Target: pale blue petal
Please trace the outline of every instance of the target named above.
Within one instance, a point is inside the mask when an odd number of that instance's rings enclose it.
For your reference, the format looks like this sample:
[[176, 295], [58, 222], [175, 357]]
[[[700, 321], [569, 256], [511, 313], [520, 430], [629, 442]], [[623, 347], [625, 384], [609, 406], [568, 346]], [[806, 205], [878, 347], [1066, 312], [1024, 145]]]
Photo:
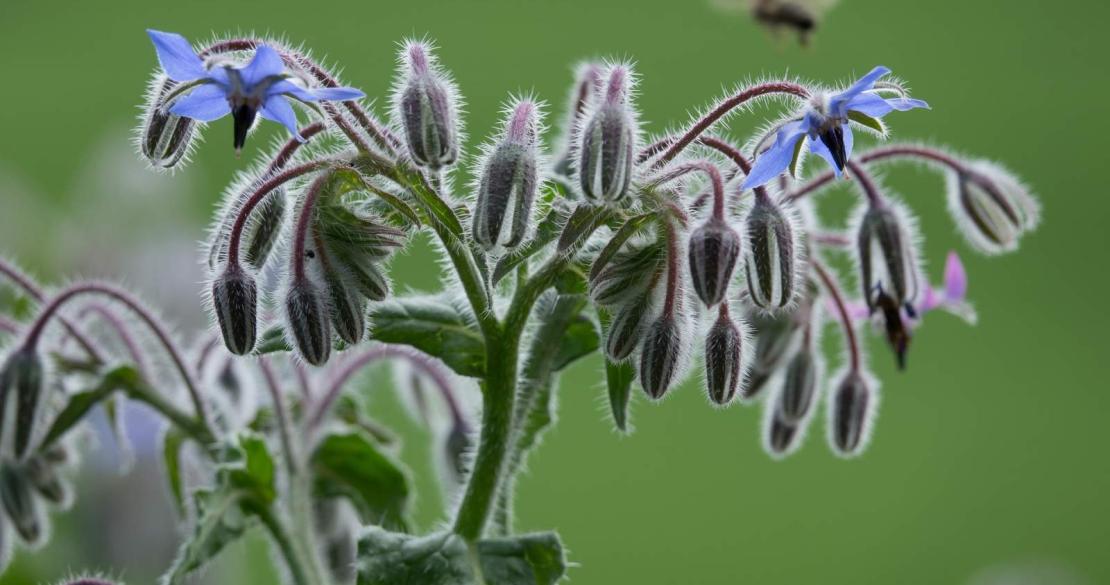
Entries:
[[835, 115], [840, 116], [844, 114], [843, 104], [862, 93], [872, 88], [877, 81], [884, 76], [890, 73], [890, 69], [879, 65], [866, 75], [859, 79], [854, 84], [844, 91], [831, 97], [829, 104], [829, 111]]
[[885, 101], [895, 110], [900, 111], [907, 111], [913, 109], [931, 109], [927, 102], [918, 99], [904, 98], [892, 98]]
[[362, 98], [366, 95], [358, 89], [346, 87], [338, 87], [334, 88], [318, 88], [311, 90], [319, 100], [328, 101], [344, 101]]
[[840, 169], [836, 166], [835, 160], [831, 153], [822, 141], [818, 138], [815, 138], [808, 141], [809, 148], [812, 153], [816, 154], [825, 160], [835, 173], [836, 177], [840, 177], [841, 173]]
[[740, 189], [744, 190], [760, 186], [780, 175], [788, 169], [793, 159], [795, 148], [798, 141], [804, 138], [806, 131], [806, 125], [803, 121], [788, 123], [779, 131], [773, 146], [758, 156], [750, 174], [746, 178]]
[[213, 121], [230, 113], [230, 107], [224, 89], [217, 85], [207, 84], [197, 88], [175, 101], [169, 111], [176, 115], [204, 122]]
[[247, 88], [251, 88], [266, 78], [283, 74], [285, 70], [284, 62], [276, 50], [263, 44], [257, 48], [254, 56], [250, 63], [243, 68], [240, 72], [243, 84]]
[[845, 160], [850, 162], [854, 144], [854, 134], [849, 124], [843, 124], [842, 127], [845, 150]]
[[205, 77], [207, 73], [203, 63], [186, 39], [179, 34], [169, 33], [148, 29], [147, 32], [155, 47], [160, 65], [170, 79], [179, 82], [187, 82]]
[[301, 100], [307, 102], [313, 102], [318, 101], [318, 97], [310, 90], [304, 88], [288, 80], [282, 80], [273, 84], [267, 89], [266, 96], [292, 95]]
[[304, 142], [304, 138], [300, 136], [298, 131], [297, 120], [294, 110], [283, 95], [272, 95], [266, 99], [259, 113], [262, 117], [282, 124], [295, 136], [298, 141]]
[[881, 118], [894, 109], [887, 100], [874, 93], [864, 93], [850, 100], [844, 104], [845, 112], [850, 111], [856, 111], [874, 118]]

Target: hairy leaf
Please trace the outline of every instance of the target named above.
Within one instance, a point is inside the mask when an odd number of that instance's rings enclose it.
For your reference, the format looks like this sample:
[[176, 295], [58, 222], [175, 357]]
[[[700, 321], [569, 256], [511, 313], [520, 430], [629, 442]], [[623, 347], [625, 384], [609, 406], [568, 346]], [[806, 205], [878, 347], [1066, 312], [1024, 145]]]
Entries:
[[485, 372], [485, 347], [482, 334], [470, 324], [469, 316], [449, 301], [445, 295], [397, 298], [373, 305], [370, 315], [370, 337], [382, 342], [409, 345], [440, 359], [450, 368], [463, 376], [482, 377]]
[[393, 460], [382, 453], [365, 432], [352, 429], [329, 435], [318, 445], [310, 458], [315, 475], [315, 490], [319, 497], [347, 497], [357, 508], [364, 522], [396, 527], [404, 526], [409, 498], [409, 480], [405, 472]]

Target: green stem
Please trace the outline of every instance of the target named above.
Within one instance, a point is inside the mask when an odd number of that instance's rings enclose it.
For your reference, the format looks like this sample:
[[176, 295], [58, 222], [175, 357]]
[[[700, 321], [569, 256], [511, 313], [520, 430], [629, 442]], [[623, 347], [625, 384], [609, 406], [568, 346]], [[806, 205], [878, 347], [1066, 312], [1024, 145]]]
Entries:
[[276, 516], [271, 508], [267, 507], [257, 511], [258, 516], [276, 543], [286, 562], [295, 585], [324, 585], [324, 581], [310, 578], [307, 568], [285, 524]]

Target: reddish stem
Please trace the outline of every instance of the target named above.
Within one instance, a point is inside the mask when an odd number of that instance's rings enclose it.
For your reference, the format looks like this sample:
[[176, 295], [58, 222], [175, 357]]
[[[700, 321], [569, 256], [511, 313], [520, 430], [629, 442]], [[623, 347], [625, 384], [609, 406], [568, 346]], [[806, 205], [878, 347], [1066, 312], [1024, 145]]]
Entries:
[[714, 199], [713, 218], [724, 220], [724, 182], [720, 171], [711, 162], [702, 160], [683, 164], [672, 169], [654, 181], [654, 185], [661, 185], [693, 171], [702, 171], [710, 178]]
[[861, 362], [860, 352], [854, 328], [843, 299], [842, 294], [837, 284], [823, 264], [815, 259], [811, 259], [811, 264], [823, 283], [826, 290], [832, 298], [837, 309], [844, 332], [850, 355], [850, 365], [852, 373], [859, 373]]
[[325, 185], [331, 178], [331, 173], [325, 173], [315, 179], [306, 192], [296, 221], [294, 235], [294, 243], [291, 258], [294, 282], [302, 282], [305, 278], [305, 251], [309, 228], [317, 200]]
[[[30, 278], [15, 266], [0, 258], [0, 273], [6, 277], [34, 301], [39, 304], [44, 303], [45, 297], [40, 287], [35, 284]], [[103, 362], [102, 357], [96, 348], [80, 330], [67, 319], [61, 317], [60, 321], [66, 330], [78, 343], [94, 362]]]

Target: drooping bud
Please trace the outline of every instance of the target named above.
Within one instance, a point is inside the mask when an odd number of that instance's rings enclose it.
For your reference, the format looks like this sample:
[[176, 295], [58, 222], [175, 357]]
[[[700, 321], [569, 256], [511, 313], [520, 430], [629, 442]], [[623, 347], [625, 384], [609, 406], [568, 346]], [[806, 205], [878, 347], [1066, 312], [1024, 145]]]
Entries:
[[663, 246], [655, 241], [646, 245], [628, 244], [620, 251], [599, 271], [589, 280], [589, 294], [596, 303], [603, 306], [611, 306], [622, 305], [632, 299], [643, 297], [658, 281], [662, 271], [665, 255]]
[[606, 353], [612, 361], [621, 361], [627, 358], [635, 349], [640, 342], [643, 335], [645, 320], [651, 308], [650, 295], [639, 300], [635, 300], [628, 303], [615, 313], [609, 328], [606, 343]]
[[253, 350], [256, 342], [257, 316], [257, 286], [254, 279], [237, 262], [229, 262], [220, 276], [215, 279], [212, 286], [212, 298], [213, 306], [225, 345], [230, 352], [236, 355], [247, 355]]
[[795, 298], [799, 250], [789, 215], [764, 192], [758, 191], [752, 209], [747, 218], [748, 253], [746, 257], [746, 276], [749, 293], [753, 303], [764, 309], [782, 308], [790, 304]]
[[861, 274], [862, 294], [870, 310], [875, 311], [879, 294], [886, 294], [899, 307], [913, 302], [917, 297], [919, 276], [917, 272], [918, 263], [916, 258], [914, 225], [900, 205], [889, 200], [868, 205], [857, 221], [857, 253]]
[[679, 324], [674, 315], [663, 314], [651, 325], [645, 336], [641, 352], [639, 373], [641, 385], [648, 396], [655, 400], [661, 399], [674, 381], [680, 361], [683, 341]]
[[365, 318], [365, 304], [358, 294], [336, 270], [328, 270], [327, 275], [327, 283], [331, 321], [338, 336], [347, 343], [354, 345], [361, 341], [364, 335], [366, 327]]
[[750, 377], [747, 384], [742, 388], [741, 397], [746, 400], [755, 397], [778, 368], [786, 355], [793, 346], [801, 326], [793, 314], [787, 313], [768, 314], [756, 311], [747, 314], [754, 331], [755, 348]]
[[280, 235], [283, 222], [286, 204], [284, 188], [278, 188], [263, 199], [254, 210], [251, 216], [251, 225], [244, 237], [247, 243], [246, 262], [257, 271], [264, 266]]
[[805, 418], [811, 410], [816, 392], [818, 377], [818, 366], [817, 359], [810, 346], [804, 344], [789, 362], [786, 367], [776, 416], [780, 417], [783, 421], [792, 425], [797, 425]]
[[610, 71], [604, 94], [597, 101], [596, 107], [590, 116], [586, 118], [579, 133], [578, 170], [580, 186], [585, 197], [594, 202], [619, 202], [627, 195], [631, 182], [638, 130], [636, 118], [629, 102], [630, 97], [631, 73], [626, 66], [615, 66]]
[[528, 228], [537, 187], [537, 145], [539, 117], [536, 104], [529, 100], [522, 100], [517, 103], [505, 125], [504, 137], [493, 149], [485, 163], [477, 190], [478, 194], [473, 216], [472, 232], [475, 240], [487, 250], [498, 247], [513, 248], [522, 241]]
[[403, 50], [402, 56], [404, 81], [395, 99], [395, 106], [411, 157], [417, 165], [437, 169], [454, 164], [458, 154], [458, 138], [457, 117], [453, 84], [439, 71], [427, 45], [419, 42], [410, 42]]
[[727, 310], [723, 310], [708, 333], [705, 342], [705, 378], [709, 398], [718, 405], [726, 405], [735, 397], [743, 379], [743, 353], [744, 335], [740, 328], [730, 317]]
[[1000, 254], [1016, 250], [1020, 239], [1024, 234], [1035, 229], [1039, 221], [1040, 212], [1039, 203], [1012, 173], [1002, 167], [986, 161], [976, 161], [968, 164], [966, 171], [950, 174], [948, 189], [948, 208], [962, 234], [973, 247], [986, 254]]
[[795, 445], [796, 440], [800, 435], [798, 426], [789, 422], [784, 421], [778, 414], [772, 414], [769, 422], [766, 426], [765, 434], [766, 432], [765, 447], [771, 456], [777, 458], [782, 457], [788, 454]]
[[689, 241], [688, 256], [693, 286], [698, 297], [708, 307], [716, 305], [725, 297], [741, 248], [741, 239], [738, 233], [721, 218], [713, 216], [691, 234]]
[[8, 401], [14, 398], [16, 407], [14, 433], [14, 452], [17, 457], [22, 457], [31, 441], [38, 417], [44, 383], [43, 364], [35, 349], [23, 347], [9, 354], [0, 373], [0, 430], [6, 422], [6, 409]]
[[849, 457], [859, 454], [866, 444], [870, 430], [872, 415], [876, 407], [877, 397], [873, 382], [869, 381], [864, 375], [858, 372], [848, 372], [840, 382], [834, 392], [830, 395], [829, 414], [829, 437], [835, 452], [842, 456]]
[[390, 288], [389, 279], [379, 268], [377, 264], [367, 259], [349, 259], [345, 265], [351, 278], [351, 282], [359, 293], [366, 298], [373, 301], [382, 301], [389, 295]]
[[56, 505], [66, 506], [71, 498], [71, 491], [68, 485], [59, 475], [56, 468], [42, 457], [34, 457], [29, 459], [24, 467], [27, 479], [39, 494], [48, 501]]
[[0, 470], [0, 498], [7, 515], [20, 539], [32, 546], [40, 543], [45, 534], [44, 520], [38, 502], [25, 478], [15, 466], [5, 465]]
[[142, 133], [139, 139], [141, 153], [153, 167], [161, 169], [171, 169], [183, 160], [189, 150], [196, 126], [196, 121], [169, 113], [170, 104], [164, 103], [165, 98], [177, 83], [165, 77], [161, 77], [153, 81], [150, 91], [150, 100], [147, 107]]
[[323, 365], [329, 359], [332, 343], [332, 333], [323, 298], [316, 286], [306, 278], [294, 281], [288, 290], [285, 301], [286, 317], [288, 328], [299, 353], [306, 362], [315, 366]]

